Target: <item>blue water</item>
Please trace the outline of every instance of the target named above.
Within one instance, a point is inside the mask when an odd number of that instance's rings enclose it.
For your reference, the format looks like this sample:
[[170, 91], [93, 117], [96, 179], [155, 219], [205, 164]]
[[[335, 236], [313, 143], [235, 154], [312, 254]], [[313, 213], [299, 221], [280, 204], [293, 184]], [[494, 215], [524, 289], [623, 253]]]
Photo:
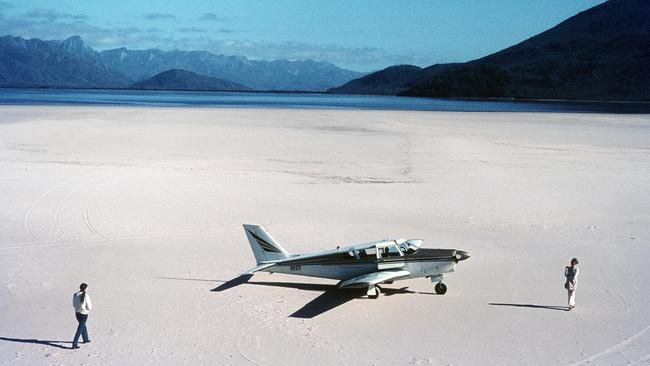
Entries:
[[111, 90], [0, 89], [0, 104], [9, 105], [106, 105], [139, 106], [252, 108], [326, 109], [408, 110], [429, 111], [472, 111], [495, 112], [586, 112], [609, 113], [650, 113], [650, 103], [586, 102], [546, 101], [533, 101], [458, 99], [442, 99], [387, 96], [338, 95], [302, 93], [232, 92], [199, 92]]

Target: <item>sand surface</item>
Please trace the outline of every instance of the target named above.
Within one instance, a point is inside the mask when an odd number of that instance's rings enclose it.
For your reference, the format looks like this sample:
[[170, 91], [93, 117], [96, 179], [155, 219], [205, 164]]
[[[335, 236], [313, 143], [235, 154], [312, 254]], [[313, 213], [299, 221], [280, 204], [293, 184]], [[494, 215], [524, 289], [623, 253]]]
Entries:
[[[650, 364], [650, 116], [629, 115], [367, 111], [4, 106], [0, 108], [0, 364], [134, 365], [183, 364], [240, 365], [430, 364], [445, 365]], [[473, 256], [445, 278], [449, 293], [439, 297], [428, 279], [407, 280], [384, 286], [385, 294], [378, 299], [356, 298], [331, 307], [339, 298], [320, 300], [333, 281], [266, 273], [257, 274], [247, 283], [219, 293], [212, 290], [255, 264], [242, 227], [243, 222], [262, 225], [290, 252], [310, 252], [390, 237], [422, 238], [425, 246], [468, 250]], [[88, 323], [92, 343], [69, 351], [76, 324], [70, 298], [81, 281], [87, 282], [95, 306]], [[576, 310], [567, 313], [563, 269], [574, 255], [581, 261]]]

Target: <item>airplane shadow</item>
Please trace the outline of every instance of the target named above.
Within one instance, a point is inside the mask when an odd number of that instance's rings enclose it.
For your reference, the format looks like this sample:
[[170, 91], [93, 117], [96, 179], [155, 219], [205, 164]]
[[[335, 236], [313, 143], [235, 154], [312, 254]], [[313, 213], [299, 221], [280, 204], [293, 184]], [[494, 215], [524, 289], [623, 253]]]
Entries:
[[288, 317], [299, 318], [312, 318], [324, 313], [348, 302], [353, 299], [364, 295], [366, 291], [350, 290], [339, 290], [336, 285], [326, 284], [298, 283], [274, 282], [248, 282], [252, 275], [243, 275], [224, 283], [211, 291], [220, 292], [242, 284], [261, 286], [280, 287], [297, 289], [307, 291], [315, 291], [323, 293], [290, 315]]
[[248, 283], [248, 280], [254, 276], [251, 274], [244, 274], [239, 276], [228, 281], [222, 281], [225, 282], [221, 285], [211, 290], [211, 291], [216, 292], [221, 292], [240, 285], [244, 283]]
[[557, 310], [566, 311], [569, 309], [565, 306], [541, 305], [529, 304], [522, 304], [502, 303], [489, 303], [489, 305], [494, 306], [505, 306], [514, 307], [533, 308], [538, 309]]
[[[366, 289], [339, 289], [336, 285], [328, 284], [294, 283], [280, 282], [246, 282], [247, 285], [265, 286], [290, 288], [308, 291], [324, 292], [323, 293], [294, 312], [288, 317], [297, 318], [313, 318], [344, 304], [354, 299], [364, 300], [372, 300], [363, 297], [366, 293]], [[417, 292], [409, 290], [405, 287], [397, 289], [380, 287], [383, 296], [391, 296], [397, 294], [416, 294]]]
[[71, 344], [71, 341], [55, 341], [49, 340], [27, 339], [23, 339], [3, 337], [0, 337], [0, 340], [5, 341], [24, 343], [30, 343], [50, 346], [52, 347], [64, 349], [72, 349], [72, 347], [67, 347], [60, 344]]
[[[215, 292], [222, 292], [240, 285], [246, 284], [247, 285], [292, 288], [307, 291], [315, 291], [323, 293], [290, 315], [288, 317], [299, 318], [313, 318], [348, 302], [354, 299], [365, 300], [372, 300], [363, 297], [366, 293], [366, 289], [339, 289], [336, 285], [332, 284], [297, 283], [289, 282], [270, 282], [248, 281], [254, 276], [251, 274], [245, 274], [227, 281], [168, 277], [156, 277], [161, 279], [215, 282], [224, 282], [210, 291]], [[418, 292], [410, 290], [406, 287], [398, 288], [391, 288], [379, 287], [383, 296], [392, 296], [398, 294], [409, 294], [438, 295], [434, 293], [424, 292]]]

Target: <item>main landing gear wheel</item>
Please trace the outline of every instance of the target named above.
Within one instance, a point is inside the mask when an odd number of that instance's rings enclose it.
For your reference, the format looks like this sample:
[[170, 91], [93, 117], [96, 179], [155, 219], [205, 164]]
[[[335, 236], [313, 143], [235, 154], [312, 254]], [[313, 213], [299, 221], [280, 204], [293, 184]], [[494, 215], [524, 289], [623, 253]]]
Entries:
[[380, 291], [379, 287], [373, 287], [368, 289], [367, 296], [372, 299], [376, 299], [379, 297]]
[[440, 295], [444, 295], [447, 291], [447, 287], [444, 283], [440, 282], [435, 285], [435, 292]]

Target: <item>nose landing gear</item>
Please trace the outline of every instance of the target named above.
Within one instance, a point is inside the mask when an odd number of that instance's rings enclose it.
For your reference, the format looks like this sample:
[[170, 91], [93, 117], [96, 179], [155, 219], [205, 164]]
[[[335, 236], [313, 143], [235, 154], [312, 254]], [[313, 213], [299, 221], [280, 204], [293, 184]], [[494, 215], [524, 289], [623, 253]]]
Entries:
[[435, 292], [440, 295], [444, 295], [447, 291], [447, 286], [441, 281], [443, 281], [443, 277], [442, 275], [438, 275], [436, 276], [431, 276], [430, 279], [432, 283], [437, 283], [434, 287]]

